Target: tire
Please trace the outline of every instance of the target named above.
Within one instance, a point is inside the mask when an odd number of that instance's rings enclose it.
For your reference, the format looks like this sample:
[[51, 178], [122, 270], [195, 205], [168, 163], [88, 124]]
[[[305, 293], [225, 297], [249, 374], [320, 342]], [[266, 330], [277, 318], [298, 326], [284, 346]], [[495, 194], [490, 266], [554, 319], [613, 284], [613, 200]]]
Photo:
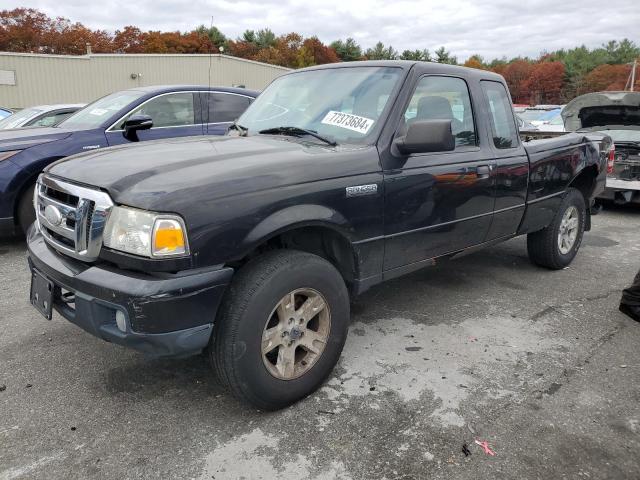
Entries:
[[[350, 316], [348, 291], [340, 274], [333, 265], [321, 257], [300, 251], [280, 250], [267, 253], [250, 261], [237, 272], [229, 287], [217, 316], [209, 349], [210, 358], [217, 375], [235, 397], [261, 410], [276, 410], [287, 406], [305, 397], [320, 387], [338, 361], [346, 339]], [[274, 341], [263, 340], [263, 335], [273, 334]], [[326, 306], [310, 310], [305, 308], [315, 304]], [[286, 362], [286, 358], [294, 358], [294, 362]], [[318, 341], [320, 337], [326, 338], [324, 343]], [[312, 345], [310, 350], [303, 342]], [[312, 300], [317, 303], [303, 303]], [[284, 300], [293, 298], [294, 302]], [[271, 349], [267, 354], [262, 351]]]
[[[562, 269], [568, 266], [574, 259], [580, 247], [584, 232], [586, 217], [586, 209], [584, 197], [581, 192], [574, 188], [569, 188], [566, 193], [550, 224], [544, 229], [527, 235], [527, 247], [529, 258], [534, 264], [551, 269]], [[575, 236], [571, 242], [571, 229], [566, 230], [569, 223], [563, 223], [563, 219], [568, 221], [574, 218], [577, 222]], [[566, 243], [561, 243], [561, 236], [563, 232], [570, 236], [564, 236]]]
[[27, 189], [20, 198], [17, 211], [18, 224], [22, 232], [26, 235], [27, 230], [36, 219], [34, 206], [33, 205], [33, 200], [35, 185], [33, 185]]

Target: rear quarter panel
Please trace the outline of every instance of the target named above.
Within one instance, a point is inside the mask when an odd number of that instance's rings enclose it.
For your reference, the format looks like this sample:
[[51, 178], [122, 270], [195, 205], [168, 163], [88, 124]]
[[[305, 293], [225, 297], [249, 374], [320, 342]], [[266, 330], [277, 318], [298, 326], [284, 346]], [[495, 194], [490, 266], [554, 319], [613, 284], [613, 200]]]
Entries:
[[606, 175], [606, 155], [608, 142], [605, 136], [571, 133], [552, 138], [530, 141], [525, 143], [525, 148], [530, 161], [530, 172], [527, 199], [527, 208], [519, 232], [524, 233], [540, 230], [550, 223], [562, 200], [565, 191], [584, 169], [591, 168], [596, 170], [596, 178], [588, 199], [588, 204], [604, 186]]

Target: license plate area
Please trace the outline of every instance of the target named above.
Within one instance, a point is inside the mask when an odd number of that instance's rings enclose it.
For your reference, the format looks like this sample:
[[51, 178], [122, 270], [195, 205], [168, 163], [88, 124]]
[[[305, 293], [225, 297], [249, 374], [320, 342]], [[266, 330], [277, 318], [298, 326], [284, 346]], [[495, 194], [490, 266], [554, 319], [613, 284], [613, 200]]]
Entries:
[[49, 280], [42, 274], [33, 268], [32, 273], [30, 296], [30, 302], [46, 319], [51, 320], [52, 318], [52, 306], [54, 295], [54, 291], [55, 287], [53, 282]]

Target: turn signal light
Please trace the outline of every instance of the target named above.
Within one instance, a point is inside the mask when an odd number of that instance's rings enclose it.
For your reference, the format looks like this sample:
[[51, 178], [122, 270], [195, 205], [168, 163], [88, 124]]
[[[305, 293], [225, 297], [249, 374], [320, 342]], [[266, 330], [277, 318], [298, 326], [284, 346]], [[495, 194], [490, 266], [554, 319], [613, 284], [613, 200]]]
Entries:
[[156, 256], [182, 254], [186, 252], [185, 243], [185, 237], [181, 223], [173, 219], [161, 219], [156, 219], [153, 235], [153, 243], [152, 254]]

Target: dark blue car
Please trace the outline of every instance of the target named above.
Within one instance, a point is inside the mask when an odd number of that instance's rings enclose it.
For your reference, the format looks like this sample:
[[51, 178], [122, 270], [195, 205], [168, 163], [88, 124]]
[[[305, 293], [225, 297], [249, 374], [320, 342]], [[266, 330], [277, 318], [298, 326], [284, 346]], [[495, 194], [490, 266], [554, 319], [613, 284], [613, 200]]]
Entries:
[[47, 165], [63, 157], [83, 152], [131, 142], [187, 136], [224, 134], [231, 123], [242, 114], [258, 93], [247, 89], [197, 86], [155, 86], [137, 88], [111, 94], [98, 100], [79, 111], [54, 128], [25, 128], [0, 132], [0, 235], [9, 235], [26, 230], [35, 218], [32, 203], [33, 187], [39, 173]]

